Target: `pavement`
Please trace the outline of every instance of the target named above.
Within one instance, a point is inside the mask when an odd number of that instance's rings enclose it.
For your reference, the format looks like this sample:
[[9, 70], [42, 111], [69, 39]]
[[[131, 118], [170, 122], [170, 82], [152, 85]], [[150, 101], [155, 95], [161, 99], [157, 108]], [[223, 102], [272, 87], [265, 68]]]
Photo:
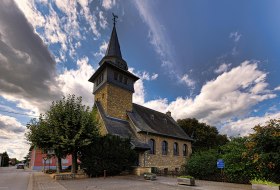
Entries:
[[29, 183], [28, 190], [82, 190], [109, 190], [113, 189], [120, 190], [125, 189], [130, 190], [141, 190], [145, 189], [158, 190], [212, 190], [252, 190], [251, 185], [236, 184], [228, 183], [216, 182], [199, 180], [195, 180], [196, 186], [177, 185], [177, 179], [173, 177], [166, 177], [158, 176], [156, 181], [143, 180], [143, 177], [133, 176], [119, 176], [103, 178], [91, 178], [68, 180], [55, 180], [50, 177], [50, 175], [39, 172], [34, 172], [30, 177]]

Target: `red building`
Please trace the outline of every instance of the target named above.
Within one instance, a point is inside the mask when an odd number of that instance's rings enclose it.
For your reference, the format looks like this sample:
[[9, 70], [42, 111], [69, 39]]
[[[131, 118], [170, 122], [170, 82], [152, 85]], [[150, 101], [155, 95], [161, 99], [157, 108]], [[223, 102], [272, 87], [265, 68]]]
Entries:
[[[29, 167], [33, 170], [41, 171], [44, 170], [44, 165], [46, 170], [49, 169], [56, 169], [57, 162], [57, 158], [54, 156], [49, 159], [47, 156], [47, 154], [43, 153], [42, 150], [35, 148], [33, 148], [31, 152], [31, 161], [30, 159]], [[62, 159], [62, 169], [66, 168], [71, 165], [72, 159], [72, 157], [73, 156], [69, 155], [64, 159]]]

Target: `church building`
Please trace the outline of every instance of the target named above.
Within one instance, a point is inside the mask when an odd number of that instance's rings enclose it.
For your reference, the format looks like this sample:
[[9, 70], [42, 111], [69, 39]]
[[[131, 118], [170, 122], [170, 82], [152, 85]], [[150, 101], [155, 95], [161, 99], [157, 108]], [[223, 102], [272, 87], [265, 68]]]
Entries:
[[100, 131], [102, 135], [110, 134], [119, 136], [125, 138], [130, 138], [132, 145], [138, 156], [138, 161], [135, 168], [135, 173], [139, 175], [145, 172], [150, 172], [156, 170], [161, 170], [165, 172], [172, 171], [179, 171], [181, 167], [192, 152], [191, 145], [192, 140], [181, 128], [171, 116], [171, 112], [163, 113], [144, 107], [144, 106], [133, 103], [134, 83], [140, 78], [128, 71], [127, 62], [123, 59], [117, 34], [114, 17], [114, 24], [107, 50], [105, 55], [99, 63], [99, 67], [91, 77], [89, 81], [94, 84], [93, 90], [95, 105], [98, 111], [98, 118], [100, 125]]

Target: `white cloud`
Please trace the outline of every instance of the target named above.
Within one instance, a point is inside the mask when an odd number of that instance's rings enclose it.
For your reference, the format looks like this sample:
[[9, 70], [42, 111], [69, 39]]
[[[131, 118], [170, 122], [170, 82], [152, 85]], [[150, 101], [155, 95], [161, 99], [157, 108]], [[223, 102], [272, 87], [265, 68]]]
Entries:
[[228, 64], [224, 63], [220, 65], [219, 68], [217, 68], [214, 72], [218, 74], [228, 71], [229, 67], [230, 69], [231, 63]]
[[153, 11], [151, 6], [150, 1], [143, 0], [141, 1], [134, 1], [135, 5], [138, 10], [140, 15], [144, 21], [148, 26], [150, 31], [148, 36], [150, 39], [150, 43], [154, 46], [155, 50], [160, 57], [162, 64], [162, 66], [166, 66], [171, 74], [174, 70], [174, 62], [175, 64], [174, 58], [171, 52], [172, 52], [170, 45], [171, 44], [168, 40], [168, 38], [165, 32], [164, 33], [164, 28], [157, 18], [153, 15], [154, 11]]
[[226, 134], [229, 136], [245, 136], [253, 132], [252, 128], [258, 124], [263, 125], [271, 119], [279, 119], [280, 117], [280, 112], [276, 113], [270, 114], [265, 114], [264, 116], [258, 117], [251, 117], [244, 119], [240, 119], [240, 120], [228, 122], [224, 124], [220, 131], [222, 134]]
[[93, 87], [92, 83], [88, 82], [88, 80], [94, 72], [94, 68], [87, 62], [89, 61], [88, 57], [84, 57], [84, 58], [78, 60], [77, 63], [78, 68], [77, 70], [69, 69], [71, 70], [65, 69], [63, 73], [59, 75], [56, 79], [58, 83], [58, 85], [60, 89], [64, 95], [73, 94], [84, 97], [83, 98], [83, 103], [91, 107], [92, 107], [94, 102], [94, 98], [91, 91]]
[[102, 2], [102, 6], [107, 10], [111, 9], [116, 3], [116, 1], [114, 0], [103, 0]]
[[104, 29], [107, 27], [108, 23], [104, 15], [103, 11], [100, 11], [99, 14], [99, 18], [100, 18], [99, 22], [100, 26]]
[[239, 66], [231, 69], [231, 70], [220, 75], [215, 79], [206, 83], [202, 88], [199, 94], [194, 98], [188, 98], [178, 97], [176, 100], [169, 103], [164, 99], [155, 100], [144, 103], [152, 108], [162, 112], [171, 111], [174, 118], [179, 119], [195, 117], [201, 121], [214, 125], [219, 125], [233, 118], [241, 118], [247, 115], [250, 109], [255, 105], [262, 101], [276, 97], [276, 94], [271, 93], [271, 91], [267, 90], [265, 80], [267, 74], [257, 69], [257, 63], [246, 61]]
[[32, 24], [34, 28], [39, 27], [40, 27], [44, 26], [45, 22], [44, 16], [36, 9], [35, 5], [34, 0], [15, 0], [15, 1], [17, 5], [21, 10], [22, 11], [29, 22], [30, 23]]
[[280, 86], [276, 86], [278, 87], [274, 88], [275, 91], [280, 91]]
[[238, 32], [231, 32], [229, 36], [229, 38], [233, 40], [234, 42], [238, 42], [240, 39], [242, 35]]
[[1, 144], [0, 148], [0, 152], [8, 151], [7, 152], [10, 158], [14, 158], [15, 157], [19, 159], [23, 159], [24, 156], [28, 153], [28, 149], [29, 145], [28, 145], [26, 140], [25, 139], [24, 133], [27, 129], [19, 122], [14, 118], [9, 116], [5, 116], [0, 114], [0, 144]]
[[194, 87], [195, 83], [195, 81], [191, 79], [190, 78], [188, 75], [189, 74], [186, 74], [184, 75], [179, 79], [181, 83], [183, 83], [189, 87]]
[[143, 80], [147, 80], [148, 81], [152, 80], [156, 80], [158, 76], [158, 74], [154, 73], [151, 75], [149, 72], [145, 71], [141, 72], [139, 71], [135, 74], [138, 76]]
[[94, 56], [102, 58], [102, 56], [103, 58], [105, 54], [108, 46], [108, 42], [103, 41], [99, 48], [99, 51], [95, 53], [94, 52]]

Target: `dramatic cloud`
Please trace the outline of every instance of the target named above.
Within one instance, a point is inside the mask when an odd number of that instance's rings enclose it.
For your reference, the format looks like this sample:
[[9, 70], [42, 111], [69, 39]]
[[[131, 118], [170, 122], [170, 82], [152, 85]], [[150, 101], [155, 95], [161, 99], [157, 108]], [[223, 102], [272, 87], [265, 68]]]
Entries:
[[231, 64], [230, 63], [228, 64], [224, 63], [220, 65], [219, 68], [217, 68], [214, 72], [218, 74], [228, 71], [229, 67], [230, 69]]
[[54, 80], [56, 76], [55, 63], [51, 55], [41, 39], [34, 31], [21, 12], [13, 2], [14, 1], [3, 1], [0, 5], [0, 50], [0, 88], [1, 96], [8, 100], [17, 102], [18, 107], [35, 111], [44, 110], [51, 100], [57, 99], [60, 95]]
[[145, 106], [164, 112], [169, 110], [172, 112], [172, 116], [176, 119], [189, 118], [194, 117], [200, 120], [200, 121], [208, 123], [212, 125], [220, 125], [234, 118], [241, 118], [247, 115], [250, 109], [255, 105], [262, 101], [277, 97], [270, 90], [266, 89], [267, 85], [265, 81], [267, 74], [257, 69], [257, 63], [246, 61], [239, 66], [231, 69], [231, 70], [220, 75], [214, 80], [207, 82], [202, 88], [200, 93], [194, 98], [186, 98], [178, 97], [176, 100], [169, 103], [164, 99], [154, 100], [149, 102], [145, 102]]
[[0, 114], [0, 130], [2, 134], [0, 135], [3, 135], [3, 132], [14, 133], [21, 133], [25, 132], [25, 127], [23, 127], [18, 121], [17, 122], [15, 118], [9, 116], [5, 116]]

